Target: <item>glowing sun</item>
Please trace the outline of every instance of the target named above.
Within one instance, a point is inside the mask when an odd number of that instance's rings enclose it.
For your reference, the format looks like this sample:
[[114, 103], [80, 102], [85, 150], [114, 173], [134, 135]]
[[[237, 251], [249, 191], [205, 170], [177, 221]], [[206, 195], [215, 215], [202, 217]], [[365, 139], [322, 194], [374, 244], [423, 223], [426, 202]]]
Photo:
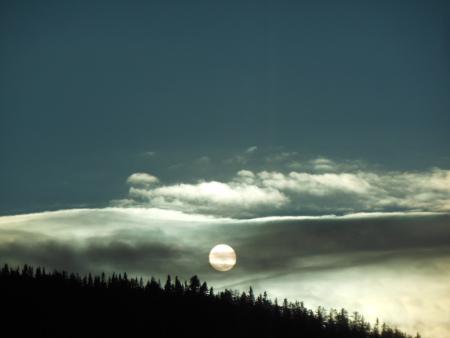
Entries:
[[235, 266], [236, 262], [236, 254], [233, 248], [228, 245], [224, 244], [218, 244], [212, 248], [209, 254], [209, 261], [212, 267], [217, 270], [222, 272], [231, 270]]

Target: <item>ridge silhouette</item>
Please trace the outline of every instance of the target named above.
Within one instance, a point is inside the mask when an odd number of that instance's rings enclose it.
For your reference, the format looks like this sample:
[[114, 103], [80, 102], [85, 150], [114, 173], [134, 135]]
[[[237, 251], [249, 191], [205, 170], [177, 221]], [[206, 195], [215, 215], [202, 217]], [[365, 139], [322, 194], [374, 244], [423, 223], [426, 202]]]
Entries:
[[345, 309], [327, 311], [321, 307], [314, 311], [304, 307], [303, 302], [289, 303], [285, 298], [281, 305], [269, 299], [266, 293], [255, 295], [251, 286], [245, 293], [227, 289], [217, 293], [195, 275], [188, 281], [180, 281], [178, 277], [173, 278], [169, 275], [163, 285], [153, 277], [146, 282], [141, 278], [129, 278], [126, 273], [120, 274], [80, 275], [57, 270], [50, 272], [40, 267], [34, 268], [28, 265], [12, 268], [5, 264], [0, 271], [0, 302], [3, 314], [0, 318], [0, 336], [5, 337], [208, 337], [268, 337], [344, 338], [411, 338], [406, 334], [377, 321], [372, 327], [359, 313], [348, 314]]

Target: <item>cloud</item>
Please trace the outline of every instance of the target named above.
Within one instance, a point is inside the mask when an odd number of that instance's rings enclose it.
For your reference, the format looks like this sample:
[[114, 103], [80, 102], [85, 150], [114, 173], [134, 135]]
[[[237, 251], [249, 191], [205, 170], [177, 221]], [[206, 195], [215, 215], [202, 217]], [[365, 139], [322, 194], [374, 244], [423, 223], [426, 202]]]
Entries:
[[[109, 260], [111, 266], [120, 261], [119, 255], [132, 266], [134, 260], [143, 260], [147, 255], [159, 260], [170, 259], [182, 261], [189, 260], [190, 255], [199, 251], [205, 252], [219, 242], [229, 243], [241, 254], [239, 268], [251, 274], [269, 272], [280, 273], [310, 266], [313, 262], [316, 269], [325, 270], [348, 266], [363, 265], [393, 257], [424, 258], [442, 254], [450, 254], [450, 215], [431, 213], [393, 213], [359, 214], [343, 216], [275, 217], [240, 220], [197, 215], [159, 209], [125, 208], [108, 208], [104, 209], [79, 209], [0, 217], [0, 245], [3, 257], [8, 257], [7, 253], [21, 253], [20, 257], [44, 257], [42, 249], [49, 246], [49, 255], [65, 246], [70, 249], [67, 255], [78, 255], [83, 262], [76, 265], [91, 264], [107, 265], [103, 260]], [[193, 266], [180, 266], [182, 271], [189, 272]], [[341, 256], [346, 258], [339, 262], [334, 259]], [[52, 260], [48, 256], [45, 261]], [[75, 258], [66, 261], [72, 262]]]
[[0, 254], [2, 261], [15, 264], [23, 263], [40, 264], [53, 268], [66, 269], [83, 272], [104, 270], [109, 271], [125, 270], [129, 272], [148, 275], [148, 273], [166, 275], [169, 271], [186, 272], [185, 276], [189, 277], [187, 271], [195, 265], [200, 241], [192, 237], [198, 228], [207, 225], [222, 223], [227, 224], [229, 220], [200, 215], [185, 214], [175, 211], [155, 209], [121, 208], [106, 208], [104, 209], [80, 209], [12, 216], [0, 217]]
[[[286, 173], [278, 171], [263, 171], [255, 172], [246, 169], [240, 170], [229, 180], [222, 182], [214, 180], [207, 181], [201, 180], [195, 183], [184, 183], [154, 186], [149, 185], [156, 179], [153, 175], [133, 174], [128, 180], [132, 186], [129, 192], [129, 203], [146, 206], [229, 217], [253, 217], [273, 215], [324, 214], [334, 213], [339, 214], [362, 212], [393, 211], [438, 211], [445, 212], [450, 210], [450, 171], [435, 168], [424, 172], [386, 172], [363, 170], [343, 172], [315, 172], [293, 171]], [[322, 169], [326, 166], [340, 167], [329, 160], [321, 158], [313, 162]], [[145, 186], [142, 182], [148, 182]]]
[[262, 208], [266, 207], [275, 208], [286, 203], [287, 197], [276, 189], [260, 187], [253, 185], [237, 182], [223, 183], [215, 181], [208, 182], [200, 182], [196, 184], [179, 184], [159, 187], [152, 189], [141, 189], [132, 187], [130, 190], [130, 197], [148, 203], [154, 207], [161, 207], [190, 212], [196, 212], [225, 215], [230, 216], [235, 214], [245, 215], [246, 213], [251, 214]]
[[146, 151], [142, 153], [140, 153], [140, 154], [145, 157], [150, 158], [156, 156], [156, 152], [154, 151]]
[[264, 171], [257, 174], [262, 185], [275, 188], [281, 190], [289, 190], [299, 193], [303, 193], [320, 196], [327, 195], [337, 192], [361, 194], [366, 193], [370, 187], [370, 183], [358, 174], [345, 173], [339, 174], [330, 173], [322, 174], [312, 174], [297, 172], [292, 172], [287, 175], [277, 172], [268, 172]]
[[315, 170], [320, 171], [333, 171], [336, 165], [332, 160], [326, 158], [320, 157], [310, 161], [313, 166]]
[[140, 185], [147, 186], [155, 184], [159, 182], [158, 178], [152, 175], [145, 173], [135, 173], [131, 175], [130, 175], [127, 180], [128, 183], [134, 185]]
[[[101, 261], [100, 257], [111, 257], [111, 264], [116, 261], [116, 253], [130, 257], [129, 262], [147, 255], [162, 258], [188, 259], [187, 252], [194, 252], [205, 245], [207, 251], [217, 242], [229, 243], [243, 254], [240, 259], [240, 268], [252, 273], [264, 272], [266, 268], [272, 272], [280, 272], [287, 268], [291, 269], [299, 262], [305, 261], [306, 257], [352, 255], [360, 261], [368, 262], [361, 253], [371, 256], [403, 252], [409, 257], [420, 255], [420, 250], [450, 248], [450, 218], [449, 214], [423, 213], [398, 213], [357, 214], [344, 216], [273, 217], [241, 220], [198, 215], [160, 209], [126, 208], [106, 208], [102, 209], [79, 209], [0, 217], [0, 248], [10, 247], [12, 252], [30, 252], [29, 257], [48, 245], [54, 248], [60, 243], [79, 252], [80, 257], [89, 254], [85, 262]], [[186, 266], [188, 272], [191, 266]]]
[[258, 159], [257, 155], [258, 147], [256, 146], [251, 146], [246, 149], [237, 153], [230, 157], [224, 160], [223, 159], [223, 164], [227, 165], [232, 167], [236, 165], [245, 165], [256, 161], [257, 163]]
[[265, 162], [272, 163], [282, 163], [287, 161], [291, 161], [296, 158], [300, 155], [296, 152], [284, 151], [278, 151], [280, 152], [273, 153], [269, 153], [265, 158]]

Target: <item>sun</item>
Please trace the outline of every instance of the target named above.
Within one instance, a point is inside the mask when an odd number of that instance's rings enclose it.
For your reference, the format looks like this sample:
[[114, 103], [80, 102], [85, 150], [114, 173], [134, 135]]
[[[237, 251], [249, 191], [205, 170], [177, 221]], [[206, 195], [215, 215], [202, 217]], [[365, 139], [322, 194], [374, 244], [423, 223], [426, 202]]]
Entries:
[[236, 254], [233, 248], [226, 244], [218, 244], [212, 248], [209, 254], [209, 261], [211, 265], [215, 270], [223, 272], [231, 270], [236, 264]]

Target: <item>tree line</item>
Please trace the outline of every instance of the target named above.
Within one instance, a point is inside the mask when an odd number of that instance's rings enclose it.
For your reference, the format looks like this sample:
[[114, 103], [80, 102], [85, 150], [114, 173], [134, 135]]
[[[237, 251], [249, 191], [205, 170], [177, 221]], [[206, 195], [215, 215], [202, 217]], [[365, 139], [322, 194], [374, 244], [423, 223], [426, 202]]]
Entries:
[[266, 292], [256, 295], [251, 286], [245, 293], [227, 289], [217, 292], [196, 276], [191, 277], [189, 281], [182, 281], [177, 277], [168, 276], [162, 284], [160, 280], [129, 277], [126, 273], [117, 274], [81, 275], [64, 271], [48, 271], [40, 267], [34, 268], [28, 265], [12, 268], [6, 264], [0, 271], [0, 302], [3, 314], [0, 318], [0, 332], [9, 333], [5, 337], [186, 337], [267, 337], [332, 338], [413, 338], [407, 334], [378, 321], [372, 325], [356, 312], [349, 314], [345, 309], [328, 311], [321, 307], [313, 311], [305, 307], [303, 302], [289, 302], [285, 298], [280, 305], [277, 299], [271, 301]]

